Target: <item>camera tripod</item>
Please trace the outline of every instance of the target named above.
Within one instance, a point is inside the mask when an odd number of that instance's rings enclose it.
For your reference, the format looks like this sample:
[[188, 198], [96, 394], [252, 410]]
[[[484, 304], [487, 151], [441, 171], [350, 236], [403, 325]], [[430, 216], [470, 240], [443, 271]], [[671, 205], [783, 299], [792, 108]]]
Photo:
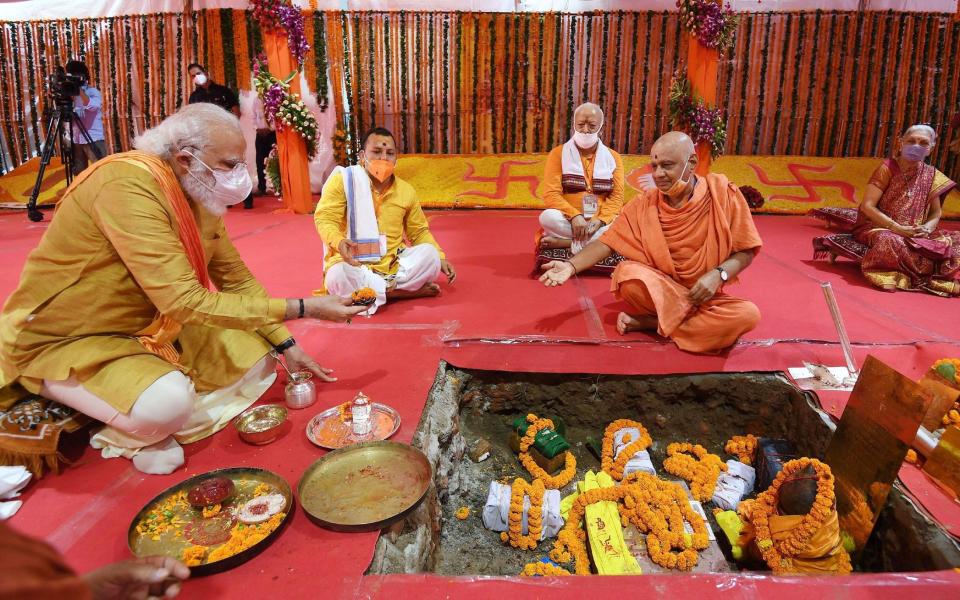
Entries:
[[[35, 223], [43, 220], [43, 213], [37, 209], [37, 200], [39, 196], [45, 170], [53, 155], [55, 146], [59, 140], [61, 161], [66, 171], [66, 180], [68, 187], [73, 179], [73, 160], [74, 127], [78, 130], [85, 141], [92, 150], [98, 160], [103, 157], [83, 124], [75, 113], [72, 98], [69, 103], [58, 99], [47, 123], [45, 140], [41, 152], [41, 159], [37, 177], [27, 205], [28, 218]], [[70, 134], [71, 145], [69, 152], [63, 140], [64, 132]]]

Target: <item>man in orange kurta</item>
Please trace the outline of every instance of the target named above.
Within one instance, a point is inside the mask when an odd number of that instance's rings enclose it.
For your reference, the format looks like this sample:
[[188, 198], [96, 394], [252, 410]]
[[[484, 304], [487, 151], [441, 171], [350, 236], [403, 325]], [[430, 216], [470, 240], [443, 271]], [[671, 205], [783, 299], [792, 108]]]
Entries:
[[556, 261], [545, 264], [541, 282], [548, 286], [560, 285], [577, 273], [603, 260], [615, 251], [625, 258], [612, 275], [612, 291], [632, 307], [631, 312], [619, 314], [617, 325], [620, 334], [638, 330], [655, 330], [662, 336], [671, 338], [681, 349], [692, 352], [715, 352], [730, 346], [742, 335], [755, 327], [761, 315], [752, 302], [726, 295], [723, 285], [735, 281], [738, 274], [749, 265], [762, 244], [743, 195], [724, 175], [710, 174], [700, 178], [695, 175], [697, 158], [692, 140], [683, 132], [670, 132], [658, 139], [651, 151], [651, 166], [656, 187], [626, 206], [608, 231], [569, 261]]
[[599, 136], [604, 122], [603, 111], [595, 104], [585, 102], [574, 111], [574, 132], [568, 141], [554, 148], [547, 157], [544, 174], [544, 203], [546, 207], [539, 217], [541, 228], [537, 235], [538, 245], [544, 248], [570, 248], [575, 254], [588, 242], [599, 238], [620, 212], [624, 197], [624, 172], [621, 156], [603, 144]]

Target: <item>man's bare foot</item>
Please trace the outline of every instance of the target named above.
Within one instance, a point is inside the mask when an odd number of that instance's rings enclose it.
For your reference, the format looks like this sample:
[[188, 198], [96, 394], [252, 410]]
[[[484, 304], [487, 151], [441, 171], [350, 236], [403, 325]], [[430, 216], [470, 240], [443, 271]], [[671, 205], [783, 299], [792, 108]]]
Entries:
[[387, 295], [388, 299], [404, 299], [430, 297], [440, 296], [441, 290], [438, 284], [432, 282], [426, 284], [417, 290], [400, 290], [398, 289], [388, 290]]
[[633, 331], [656, 330], [658, 326], [658, 322], [656, 316], [648, 316], [636, 317], [622, 312], [618, 315], [617, 324], [617, 330], [622, 335]]
[[543, 236], [541, 239], [541, 248], [548, 249], [566, 249], [571, 247], [572, 239], [560, 238], [552, 236]]

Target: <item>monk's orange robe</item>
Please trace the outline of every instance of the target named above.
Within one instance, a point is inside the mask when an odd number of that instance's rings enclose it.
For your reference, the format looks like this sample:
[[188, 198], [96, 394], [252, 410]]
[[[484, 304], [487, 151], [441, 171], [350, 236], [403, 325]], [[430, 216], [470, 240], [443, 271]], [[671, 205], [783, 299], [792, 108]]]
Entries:
[[612, 278], [612, 292], [632, 306], [637, 316], [657, 315], [659, 334], [672, 339], [680, 349], [692, 352], [714, 352], [730, 346], [742, 335], [755, 327], [761, 315], [753, 303], [727, 295], [721, 290], [711, 299], [697, 307], [688, 300], [688, 292], [701, 276], [718, 266], [736, 251], [759, 250], [762, 244], [745, 200], [737, 187], [721, 174], [709, 174], [698, 179], [691, 199], [678, 209], [671, 208], [659, 190], [650, 190], [624, 207], [620, 216], [600, 240], [627, 259], [616, 268]]

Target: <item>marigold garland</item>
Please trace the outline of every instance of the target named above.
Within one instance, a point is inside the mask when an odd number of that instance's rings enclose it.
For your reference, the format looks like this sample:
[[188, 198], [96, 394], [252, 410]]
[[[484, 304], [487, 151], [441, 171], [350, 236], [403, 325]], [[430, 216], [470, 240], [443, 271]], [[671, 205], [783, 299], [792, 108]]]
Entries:
[[536, 562], [526, 564], [520, 574], [520, 576], [568, 576], [572, 574], [570, 572], [549, 562]]
[[667, 457], [663, 463], [664, 469], [669, 473], [688, 481], [694, 498], [702, 502], [712, 498], [720, 471], [726, 471], [728, 467], [717, 455], [711, 454], [699, 444], [681, 443], [670, 443], [667, 449]]
[[[647, 449], [652, 443], [652, 439], [647, 430], [640, 422], [627, 419], [619, 419], [612, 422], [606, 427], [602, 443], [601, 464], [601, 469], [610, 475], [614, 480], [619, 481], [623, 479], [625, 465], [636, 453]], [[640, 438], [631, 442], [628, 433], [624, 436], [623, 441], [628, 444], [614, 460], [614, 440], [616, 432], [626, 428], [637, 428], [640, 432]]]
[[[557, 563], [574, 563], [574, 572], [579, 575], [590, 575], [590, 564], [586, 548], [586, 533], [581, 524], [587, 506], [600, 501], [617, 501], [622, 524], [633, 524], [642, 533], [647, 534], [647, 547], [651, 560], [665, 568], [685, 570], [691, 569], [698, 563], [699, 551], [708, 548], [709, 538], [705, 521], [691, 506], [684, 490], [675, 483], [663, 481], [647, 473], [639, 472], [629, 475], [620, 486], [594, 489], [580, 494], [571, 509], [565, 524], [559, 533], [549, 557]], [[684, 522], [689, 523], [694, 531], [688, 543], [684, 529]]]
[[470, 508], [466, 506], [461, 506], [455, 513], [455, 517], [459, 520], [465, 520], [469, 517], [470, 513]]
[[[508, 515], [508, 531], [501, 533], [501, 540], [516, 548], [524, 550], [534, 550], [539, 542], [542, 534], [543, 517], [544, 483], [538, 479], [534, 479], [532, 485], [521, 478], [516, 478], [511, 488], [511, 497]], [[530, 499], [530, 506], [527, 514], [528, 532], [525, 536], [522, 532], [522, 521], [524, 509], [524, 500], [527, 495]]]
[[755, 454], [758, 443], [758, 438], [750, 433], [745, 436], [740, 436], [736, 435], [726, 442], [723, 450], [730, 455], [736, 456], [738, 461], [746, 465], [751, 465], [755, 458]]
[[527, 420], [530, 424], [520, 442], [519, 460], [535, 480], [540, 480], [547, 489], [560, 489], [569, 483], [576, 474], [576, 459], [570, 451], [565, 452], [565, 466], [559, 474], [552, 476], [540, 467], [530, 455], [528, 451], [530, 447], [534, 442], [536, 434], [545, 428], [554, 429], [554, 425], [551, 419], [539, 419], [535, 414], [527, 414]]
[[[820, 529], [833, 512], [835, 500], [834, 479], [830, 467], [817, 459], [801, 458], [786, 463], [775, 479], [770, 488], [760, 494], [749, 508], [749, 517], [756, 531], [756, 541], [765, 561], [775, 574], [793, 574], [793, 557], [806, 549], [812, 536]], [[809, 466], [814, 470], [817, 480], [817, 496], [810, 511], [786, 539], [778, 542], [773, 541], [768, 518], [776, 512], [780, 489], [784, 482], [807, 469]], [[850, 573], [852, 569], [847, 551], [841, 548], [839, 574]]]

